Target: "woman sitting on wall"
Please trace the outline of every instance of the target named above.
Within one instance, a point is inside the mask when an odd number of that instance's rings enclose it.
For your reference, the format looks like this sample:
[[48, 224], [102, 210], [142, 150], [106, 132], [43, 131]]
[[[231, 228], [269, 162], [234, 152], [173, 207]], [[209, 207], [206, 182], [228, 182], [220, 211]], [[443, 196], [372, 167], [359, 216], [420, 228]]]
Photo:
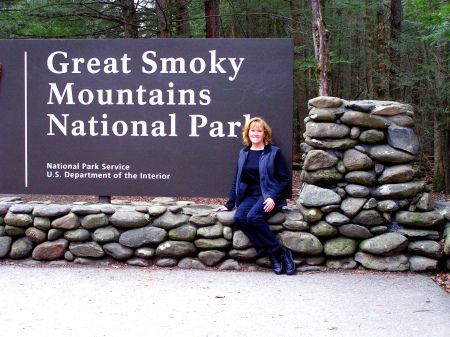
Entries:
[[237, 207], [234, 219], [237, 226], [249, 239], [258, 254], [268, 254], [275, 273], [280, 275], [284, 269], [289, 276], [295, 272], [295, 264], [292, 257], [292, 253], [287, 249], [281, 246], [265, 221], [280, 210], [282, 206], [286, 206], [286, 194], [290, 179], [281, 150], [273, 145], [271, 128], [262, 118], [254, 117], [245, 125], [243, 133], [243, 141], [246, 146], [239, 153], [237, 168], [229, 199], [226, 205], [220, 207], [215, 211], [231, 211], [233, 207]]

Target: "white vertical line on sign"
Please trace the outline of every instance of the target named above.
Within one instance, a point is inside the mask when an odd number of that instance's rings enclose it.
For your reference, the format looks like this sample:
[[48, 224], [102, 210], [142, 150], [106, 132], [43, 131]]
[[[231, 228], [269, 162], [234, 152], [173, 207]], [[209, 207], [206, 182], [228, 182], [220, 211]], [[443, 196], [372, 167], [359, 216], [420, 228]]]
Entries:
[[28, 142], [27, 125], [28, 113], [28, 109], [27, 102], [28, 104], [27, 79], [27, 52], [24, 52], [24, 104], [25, 124], [25, 128], [24, 133], [25, 137], [24, 142], [25, 140], [25, 187], [28, 187], [28, 150], [27, 146]]

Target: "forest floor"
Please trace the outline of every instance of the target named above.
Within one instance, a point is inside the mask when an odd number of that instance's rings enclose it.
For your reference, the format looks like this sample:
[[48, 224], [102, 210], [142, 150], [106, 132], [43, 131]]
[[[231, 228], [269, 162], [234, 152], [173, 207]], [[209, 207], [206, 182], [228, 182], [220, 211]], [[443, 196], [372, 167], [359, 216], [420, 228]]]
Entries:
[[[59, 203], [63, 204], [77, 202], [98, 203], [98, 196], [80, 195], [47, 195], [25, 194], [14, 194], [14, 196], [20, 197], [24, 202], [37, 201]], [[440, 286], [450, 295], [450, 272], [446, 270], [429, 274], [432, 280]], [[178, 201], [189, 201], [197, 204], [216, 205], [222, 205], [227, 202], [227, 198], [192, 198], [172, 197]], [[300, 175], [301, 171], [293, 171], [292, 188], [292, 198], [288, 200], [288, 204], [294, 205], [299, 195], [301, 187]], [[111, 200], [117, 200], [135, 202], [151, 202], [155, 197], [153, 196], [111, 196]], [[450, 195], [440, 192], [431, 192], [432, 196], [435, 201], [441, 201], [450, 202]], [[427, 183], [429, 183], [433, 180], [426, 176], [423, 180]], [[5, 197], [10, 197], [13, 195], [7, 194], [0, 194], [0, 198]]]

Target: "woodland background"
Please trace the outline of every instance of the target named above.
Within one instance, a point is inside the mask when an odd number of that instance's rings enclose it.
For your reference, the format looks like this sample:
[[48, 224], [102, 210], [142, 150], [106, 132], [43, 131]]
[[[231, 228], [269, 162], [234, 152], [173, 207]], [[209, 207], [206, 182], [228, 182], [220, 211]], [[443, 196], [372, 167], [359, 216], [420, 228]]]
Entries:
[[450, 121], [449, 117], [450, 89], [450, 0], [230, 0], [100, 0], [96, 1], [58, 0], [15, 1], [0, 0], [0, 39], [116, 39], [123, 38], [294, 38], [294, 159], [301, 160], [300, 145], [304, 128], [303, 120], [308, 115], [307, 100], [320, 95], [335, 96], [349, 100], [393, 100], [412, 104], [416, 112], [416, 131], [422, 146], [417, 164], [433, 185], [434, 191], [443, 191], [448, 195], [449, 187]]

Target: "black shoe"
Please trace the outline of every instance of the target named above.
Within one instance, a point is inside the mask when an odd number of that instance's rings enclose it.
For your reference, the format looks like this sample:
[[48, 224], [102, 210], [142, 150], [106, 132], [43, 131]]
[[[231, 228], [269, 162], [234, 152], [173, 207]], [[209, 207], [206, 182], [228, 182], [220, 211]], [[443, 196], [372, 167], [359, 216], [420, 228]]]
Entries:
[[282, 263], [278, 257], [272, 254], [268, 256], [272, 264], [273, 270], [277, 275], [281, 274], [283, 268], [283, 264]]
[[283, 250], [280, 256], [281, 263], [285, 266], [286, 272], [287, 275], [291, 275], [294, 274], [295, 270], [295, 264], [292, 256], [292, 252], [289, 249], [283, 248]]

